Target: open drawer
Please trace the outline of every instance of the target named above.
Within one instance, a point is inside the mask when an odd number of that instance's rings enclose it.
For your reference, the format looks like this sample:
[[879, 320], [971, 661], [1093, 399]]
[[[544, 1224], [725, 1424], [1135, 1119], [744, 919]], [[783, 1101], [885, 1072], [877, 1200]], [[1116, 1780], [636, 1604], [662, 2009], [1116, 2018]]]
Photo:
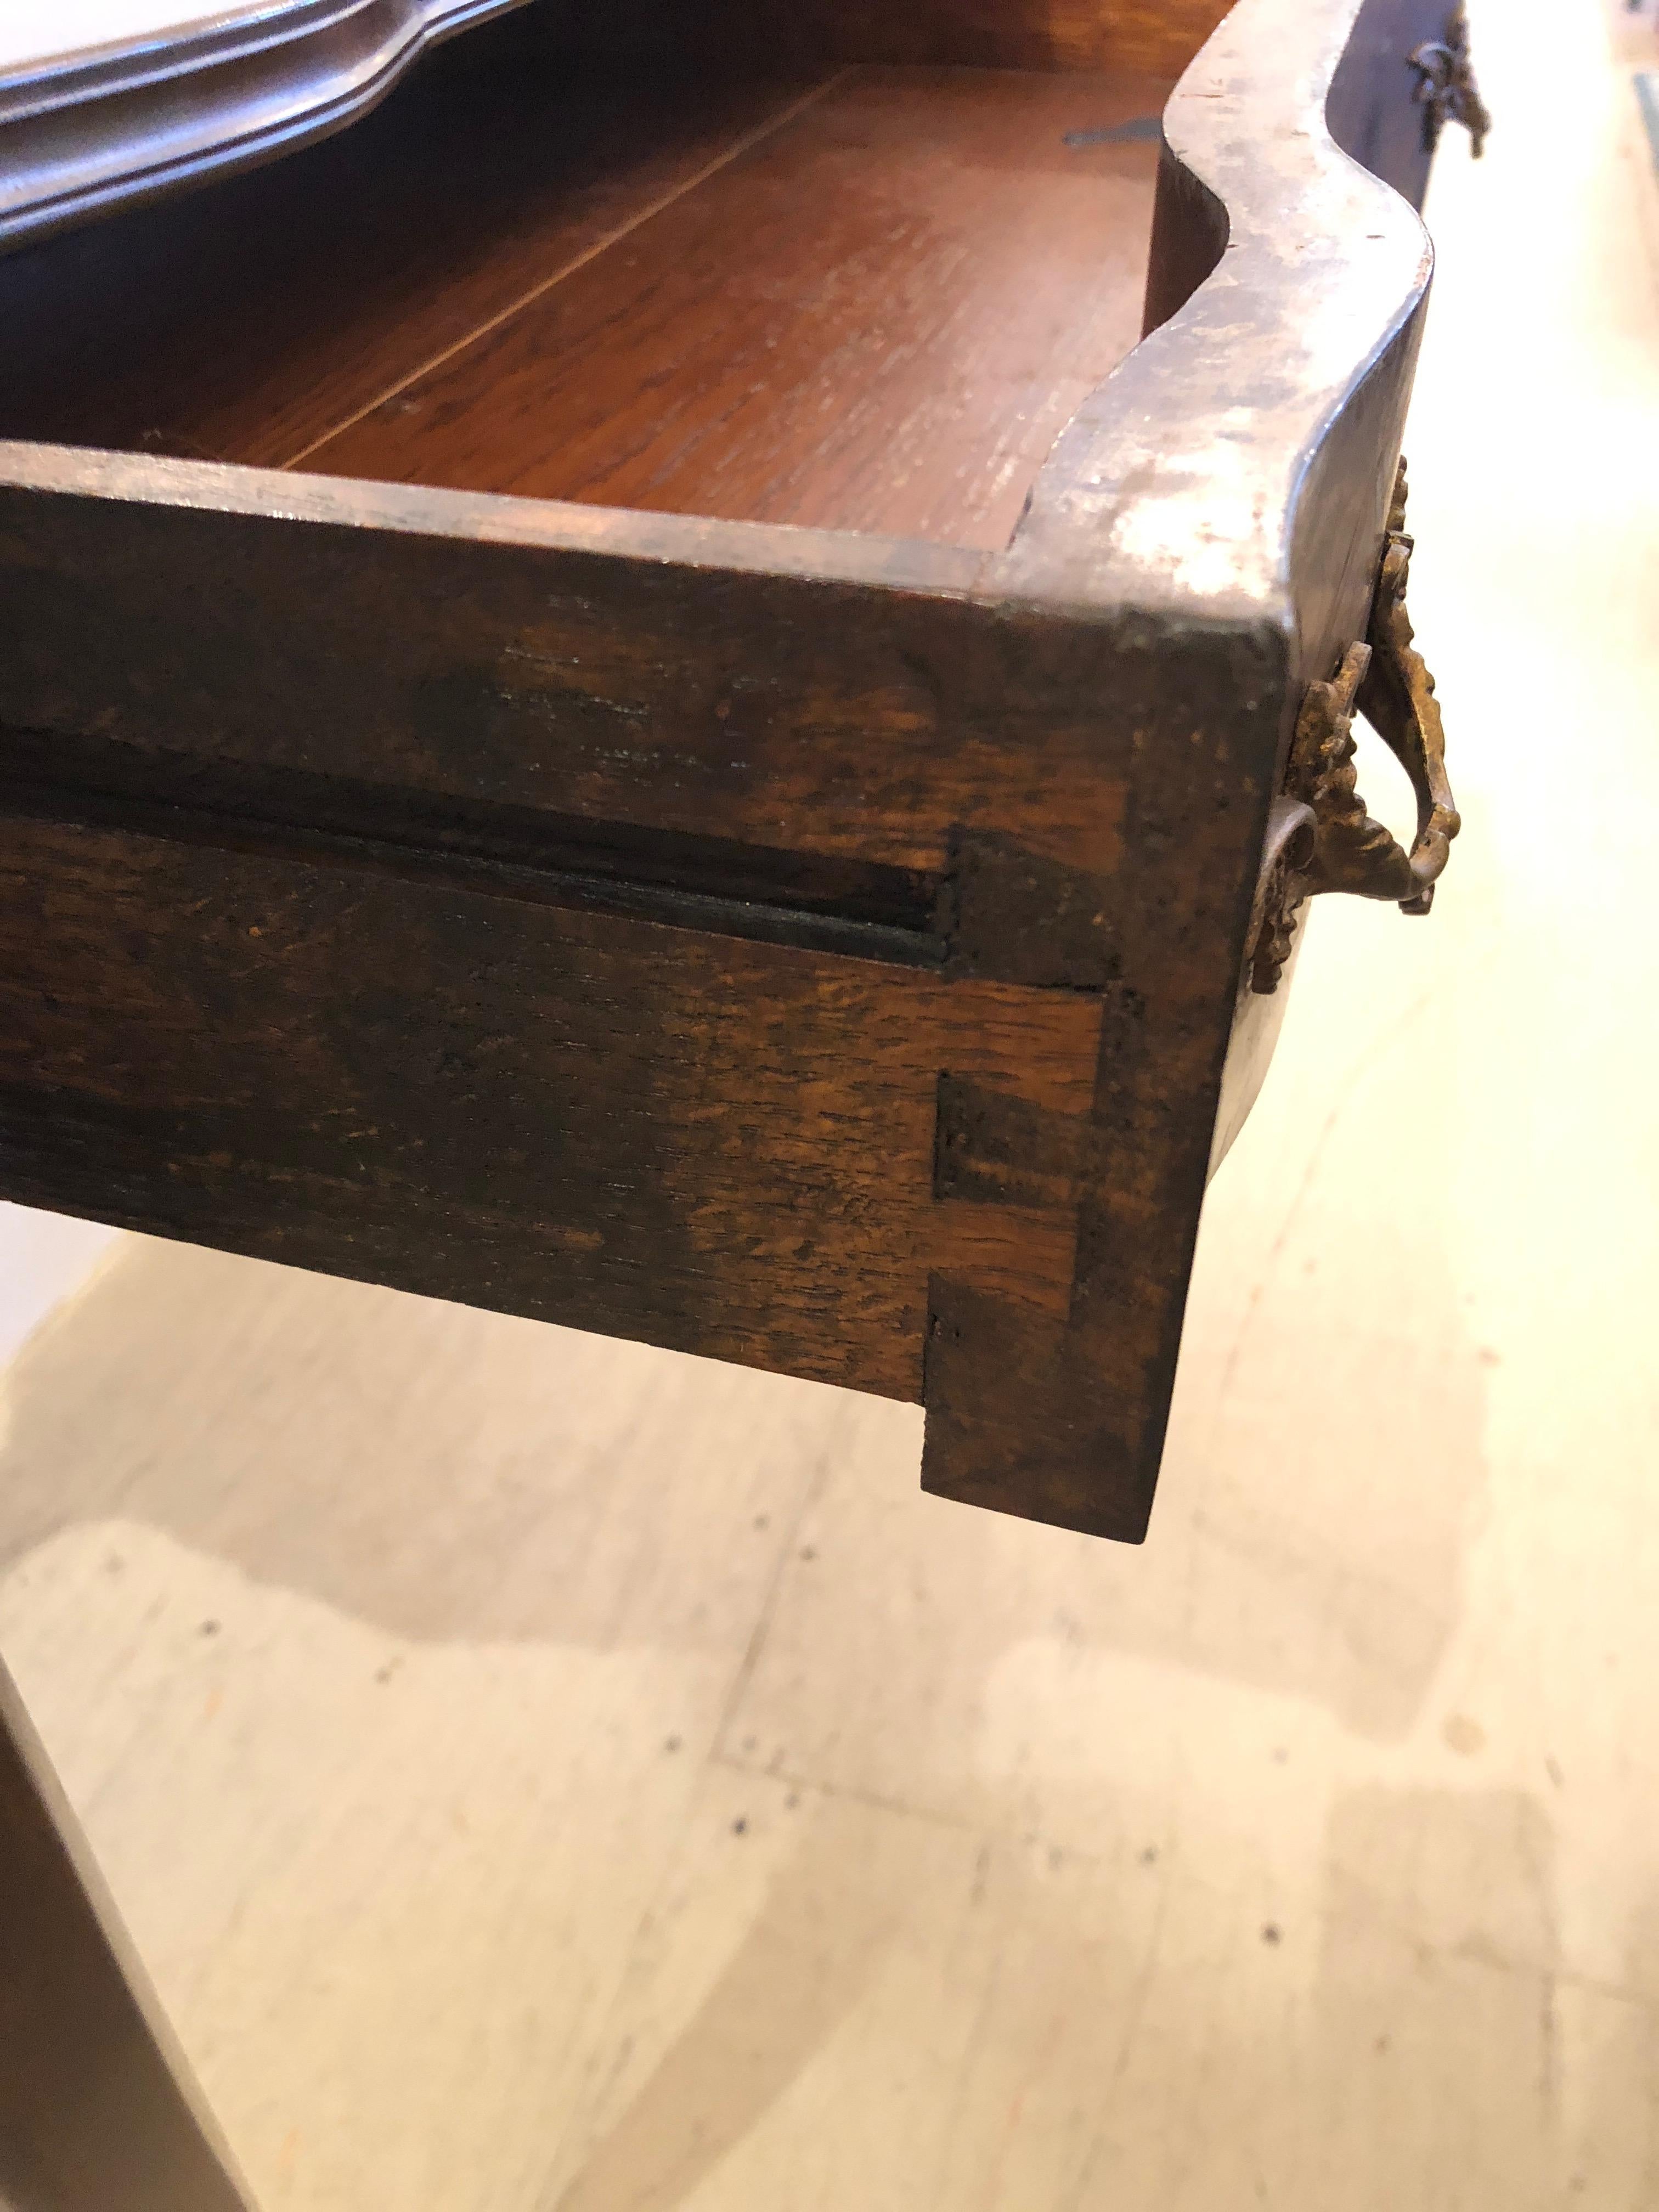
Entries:
[[[1123, 1539], [1146, 1528], [1204, 1182], [1261, 1080], [1303, 898], [1336, 887], [1420, 904], [1455, 826], [1400, 593], [1406, 545], [1389, 510], [1430, 261], [1415, 201], [1442, 114], [1477, 115], [1442, 0], [1244, 0], [1218, 28], [1215, 0], [905, 0], [775, 11], [730, 0], [699, 9], [534, 7], [448, 47], [351, 131], [278, 162], [29, 245], [0, 264], [0, 1193], [148, 1230], [924, 1403], [929, 1489]], [[1345, 719], [1360, 685], [1425, 794], [1410, 856], [1353, 806]]]

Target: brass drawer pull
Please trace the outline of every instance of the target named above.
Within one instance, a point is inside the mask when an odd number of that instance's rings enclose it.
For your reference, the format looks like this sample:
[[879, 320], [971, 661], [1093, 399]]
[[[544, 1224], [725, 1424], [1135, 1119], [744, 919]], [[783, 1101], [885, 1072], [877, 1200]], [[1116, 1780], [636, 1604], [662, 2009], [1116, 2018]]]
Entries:
[[[1405, 598], [1413, 540], [1405, 532], [1406, 468], [1401, 462], [1365, 641], [1350, 644], [1334, 678], [1309, 685], [1297, 718], [1285, 799], [1307, 811], [1298, 844], [1275, 863], [1273, 883], [1250, 954], [1252, 988], [1266, 994], [1275, 990], [1291, 943], [1297, 911], [1308, 897], [1332, 890], [1396, 902], [1409, 915], [1426, 914], [1461, 823], [1445, 770], [1443, 726], [1431, 675], [1416, 647]], [[1357, 789], [1352, 722], [1356, 710], [1364, 714], [1405, 767], [1418, 799], [1418, 824], [1409, 853], [1383, 824], [1370, 816]]]
[[1480, 158], [1492, 119], [1482, 100], [1473, 70], [1467, 16], [1461, 3], [1448, 22], [1442, 40], [1421, 43], [1409, 57], [1410, 64], [1419, 74], [1413, 97], [1424, 108], [1424, 141], [1425, 150], [1432, 155], [1446, 121], [1462, 123], [1470, 132], [1473, 157]]

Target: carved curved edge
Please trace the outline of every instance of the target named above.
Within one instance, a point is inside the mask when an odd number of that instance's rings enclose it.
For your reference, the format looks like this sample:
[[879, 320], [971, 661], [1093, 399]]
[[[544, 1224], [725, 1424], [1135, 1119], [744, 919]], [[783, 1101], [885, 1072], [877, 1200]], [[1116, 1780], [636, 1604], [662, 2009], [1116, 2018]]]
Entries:
[[[1250, 635], [1261, 649], [1260, 697], [1194, 701], [1194, 724], [1230, 745], [1239, 777], [1242, 879], [1231, 901], [1239, 988], [1218, 1085], [1208, 1174], [1212, 1176], [1248, 1115], [1271, 1062], [1289, 993], [1254, 994], [1243, 954], [1275, 864], [1272, 821], [1304, 687], [1334, 673], [1344, 647], [1365, 629], [1433, 264], [1431, 242], [1413, 204], [1339, 146], [1328, 120], [1344, 74], [1377, 87], [1390, 53], [1409, 76], [1412, 50], [1445, 20], [1450, 0], [1240, 0], [1191, 64], [1168, 104], [1145, 339], [1074, 416], [1042, 469], [1012, 544], [981, 574], [981, 591], [1106, 617], [1125, 610], [1163, 633], [1176, 666], [1183, 635], [1217, 624]], [[1420, 191], [1425, 161], [1413, 142], [1407, 189]], [[1409, 82], [1389, 94], [1396, 114], [1413, 95]], [[1298, 930], [1282, 951], [1286, 975], [1300, 950]]]
[[[599, 535], [609, 552], [738, 571], [773, 568], [1050, 607], [1126, 608], [1208, 621], [1243, 618], [1291, 632], [1291, 558], [1300, 488], [1380, 360], [1413, 334], [1432, 265], [1427, 234], [1411, 205], [1340, 150], [1324, 124], [1325, 100], [1360, 19], [1395, 13], [1438, 21], [1449, 0], [1240, 0], [1191, 64], [1168, 104], [1155, 260], [1178, 281], [1170, 314], [1086, 399], [1045, 461], [1011, 544], [991, 556], [946, 545], [617, 509], [597, 513], [576, 502], [485, 495], [434, 487], [351, 485], [302, 473], [144, 457], [135, 472], [123, 455], [5, 444], [0, 455], [6, 482], [189, 507], [263, 508], [391, 529], [583, 550]], [[337, 127], [383, 95], [425, 45], [526, 0], [358, 0], [306, 42], [312, 88], [325, 76], [336, 87], [325, 108], [305, 104], [300, 87], [266, 92], [284, 113], [233, 145], [158, 148], [155, 166], [100, 183], [66, 167], [64, 190], [13, 206], [11, 195], [34, 189], [0, 175], [0, 246], [202, 174], [265, 158]], [[1385, 501], [1379, 487], [1376, 531], [1358, 530], [1346, 559], [1351, 617], [1363, 607]], [[279, 74], [297, 59], [285, 51], [225, 64]], [[353, 65], [322, 43], [349, 39], [368, 47]], [[0, 145], [15, 166], [20, 125], [0, 124]], [[205, 86], [190, 94], [191, 113], [215, 106]]]
[[[1291, 633], [1297, 511], [1319, 451], [1391, 349], [1411, 338], [1432, 273], [1431, 241], [1414, 209], [1338, 148], [1325, 119], [1332, 84], [1368, 0], [1239, 0], [1183, 75], [1165, 110], [1160, 227], [1174, 207], [1183, 238], [1155, 237], [1150, 319], [1175, 309], [1080, 409], [1043, 467], [1012, 545], [992, 564], [995, 589], [1013, 597], [1268, 623]], [[1213, 228], [1213, 266], [1181, 304], [1158, 301], [1159, 258], [1192, 259], [1206, 222]], [[1376, 528], [1364, 531], [1373, 558], [1387, 482], [1377, 485]]]
[[68, 64], [49, 64], [0, 75], [0, 247], [19, 245], [124, 204], [220, 172], [250, 166], [326, 135], [374, 106], [430, 45], [526, 3], [522, 0], [283, 0], [258, 10], [223, 16], [173, 42], [126, 42]]

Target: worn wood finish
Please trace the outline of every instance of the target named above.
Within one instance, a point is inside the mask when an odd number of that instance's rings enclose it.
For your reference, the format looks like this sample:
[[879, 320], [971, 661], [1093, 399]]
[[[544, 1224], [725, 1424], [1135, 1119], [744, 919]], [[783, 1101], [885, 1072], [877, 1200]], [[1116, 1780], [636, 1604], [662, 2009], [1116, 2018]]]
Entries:
[[[1073, 422], [1039, 480], [1021, 532], [995, 572], [1008, 587], [1038, 597], [1133, 598], [1179, 617], [1266, 615], [1285, 635], [1292, 669], [1287, 700], [1334, 668], [1343, 647], [1365, 627], [1421, 328], [1432, 257], [1421, 224], [1401, 198], [1359, 170], [1319, 127], [1329, 87], [1352, 40], [1364, 40], [1377, 63], [1434, 12], [1431, 0], [1404, 16], [1395, 0], [1370, 0], [1319, 16], [1285, 0], [1254, 0], [1238, 8], [1190, 68], [1168, 111], [1147, 295], [1150, 337]], [[1251, 994], [1242, 974], [1209, 1164], [1224, 1158], [1265, 1077], [1286, 998]], [[1376, 78], [1377, 145], [1404, 143], [1414, 77], [1403, 65]], [[1245, 118], [1265, 111], [1307, 115], [1308, 129], [1253, 141]], [[1220, 440], [1230, 455], [1230, 495], [1218, 500], [1208, 467]], [[1275, 781], [1284, 775], [1294, 718], [1286, 715]], [[1361, 106], [1351, 80], [1342, 108], [1349, 131]]]
[[30, 974], [0, 978], [0, 1130], [11, 1190], [259, 1254], [913, 1399], [921, 1397], [929, 1272], [959, 1275], [1022, 1307], [1064, 1311], [1074, 1170], [1000, 1188], [964, 1182], [959, 1206], [933, 1200], [934, 1129], [942, 1070], [1064, 1132], [1081, 1128], [1091, 1093], [1101, 1008], [1093, 995], [951, 981], [898, 966], [572, 908], [531, 869], [458, 872], [434, 858], [392, 866], [275, 837], [241, 851], [99, 826], [15, 817], [0, 826], [0, 941], [37, 945]]
[[[594, 515], [586, 547], [467, 542], [514, 503], [429, 500], [453, 532], [377, 530], [344, 523], [342, 488], [284, 479], [279, 516], [218, 512], [188, 500], [193, 472], [170, 464], [179, 504], [127, 502], [13, 485], [0, 493], [0, 568], [17, 629], [0, 666], [0, 709], [14, 774], [428, 843], [932, 933], [934, 950], [1023, 980], [1085, 981], [1110, 957], [1109, 921], [1094, 892], [1120, 863], [1135, 733], [1161, 708], [1157, 658], [1096, 629], [1001, 611], [939, 586], [955, 573], [895, 547], [888, 586], [732, 566], [768, 534], [684, 522], [648, 542], [680, 549], [680, 559], [629, 558], [630, 517]], [[1028, 884], [1029, 928], [1000, 930], [984, 900], [1016, 878]], [[87, 482], [100, 465], [45, 453], [44, 485]], [[798, 560], [854, 544], [786, 532]]]
[[[210, 693], [190, 763], [176, 723], [165, 756], [131, 709], [72, 744], [13, 729], [6, 798], [17, 822], [5, 941], [30, 950], [9, 1000], [17, 1047], [5, 1127], [11, 1188], [44, 1202], [845, 1381], [924, 1399], [936, 1412], [929, 1474], [1103, 1533], [1144, 1528], [1185, 1260], [1180, 1225], [1195, 1207], [1254, 862], [1249, 814], [1272, 770], [1281, 681], [1274, 637], [1037, 623], [966, 601], [917, 594], [909, 647], [922, 667], [972, 669], [1007, 702], [1006, 742], [1058, 760], [1079, 698], [1091, 700], [1096, 790], [1133, 787], [1137, 836], [1030, 812], [1020, 836], [944, 827], [972, 793], [961, 758], [865, 694], [866, 725], [889, 738], [909, 839], [927, 834], [925, 769], [939, 794], [931, 902], [879, 919], [801, 857], [820, 905], [808, 909], [786, 881], [688, 893], [685, 845], [661, 853], [654, 888], [638, 861], [626, 896], [659, 927], [624, 926], [567, 816], [562, 864], [549, 866], [525, 792], [434, 838], [432, 806], [371, 837], [373, 792], [340, 771], [386, 772], [350, 692], [289, 724], [336, 772], [252, 782], [210, 747]], [[750, 803], [805, 832], [840, 771], [787, 727], [757, 750]], [[961, 1407], [963, 1389], [1015, 1373], [1040, 1417], [1007, 1437]], [[962, 1150], [934, 1133], [946, 1078], [979, 1098]], [[883, 845], [873, 811], [862, 827], [888, 869], [854, 878], [865, 900], [927, 850]], [[776, 581], [726, 576], [708, 605], [776, 605]], [[142, 863], [118, 842], [146, 783], [155, 843]], [[1040, 1073], [1042, 1036], [1066, 1037], [1065, 1100]], [[1098, 1194], [1123, 1185], [1123, 1220], [1103, 1221]], [[27, 702], [64, 727], [64, 702], [39, 691]], [[43, 977], [55, 977], [50, 1023], [32, 1013]], [[1172, 881], [1172, 846], [1203, 857]], [[110, 914], [127, 919], [118, 952], [105, 941]], [[970, 1319], [1001, 1346], [989, 1367]]]
[[[1319, 17], [1290, 0], [1246, 0], [1189, 70], [1169, 109], [1148, 319], [1160, 326], [1077, 416], [1042, 473], [1013, 545], [988, 564], [981, 585], [1046, 604], [1132, 600], [1180, 632], [1218, 621], [1284, 652], [1278, 696], [1285, 711], [1366, 620], [1429, 273], [1427, 242], [1410, 209], [1349, 162], [1316, 126], [1328, 86], [1361, 10], [1345, 7]], [[1000, 1317], [971, 1306], [963, 1316], [957, 1357], [930, 1372], [927, 1482], [951, 1494], [1003, 1505], [1048, 1487], [1048, 1517], [1068, 1518], [1067, 1482], [1030, 1439], [1063, 1434], [1077, 1466], [1154, 1456], [1162, 1417], [1130, 1437], [1115, 1423], [1122, 1404], [1167, 1400], [1201, 1188], [1264, 1073], [1276, 1018], [1224, 958], [1225, 899], [1217, 898], [1210, 976], [1222, 989], [1206, 995], [1171, 953], [1170, 916], [1143, 905], [1128, 911], [1118, 947], [1122, 981], [1108, 984], [1095, 1114], [1103, 1169], [1081, 1184], [1078, 1255], [1067, 1327], [1016, 1421], [985, 1388]], [[982, 1442], [970, 1480], [962, 1480], [961, 1433], [1000, 1436], [1004, 1459]], [[1282, 776], [1291, 720], [1284, 711], [1263, 800]], [[1176, 1102], [1206, 1099], [1206, 1145]], [[1254, 137], [1251, 121], [1268, 112], [1307, 122]], [[1225, 250], [1213, 284], [1200, 281], [1221, 246], [1216, 210], [1225, 210]], [[1210, 712], [1232, 719], [1219, 686]], [[1213, 456], [1229, 454], [1223, 492]]]
[[[565, 557], [562, 595], [544, 554], [485, 544], [466, 551], [470, 601], [427, 564], [464, 550], [416, 533], [357, 534], [349, 566], [379, 597], [327, 605], [348, 567], [331, 528], [249, 530], [251, 517], [149, 510], [117, 566], [99, 568], [122, 540], [83, 502], [15, 493], [8, 538], [33, 550], [9, 581], [33, 610], [5, 701], [9, 805], [49, 822], [129, 823], [145, 789], [162, 836], [146, 893], [129, 872], [88, 880], [70, 939], [47, 955], [34, 884], [69, 882], [67, 848], [18, 861], [9, 937], [48, 969], [93, 972], [101, 915], [148, 914], [112, 1002], [70, 1006], [55, 1045], [28, 1020], [8, 1136], [15, 1188], [52, 1203], [258, 1249], [924, 1397], [955, 1422], [930, 1449], [930, 1480], [984, 1466], [1030, 1511], [1121, 1534], [1145, 1526], [1182, 1240], [1170, 1222], [1197, 1202], [1180, 1182], [1103, 1257], [1091, 1230], [1091, 1293], [1153, 1318], [1075, 1375], [1090, 1418], [1052, 1402], [1020, 1440], [958, 1415], [963, 1381], [987, 1370], [961, 1318], [979, 1316], [1033, 1392], [1067, 1358], [1079, 1206], [1139, 1151], [1138, 1206], [1163, 1187], [1178, 1129], [1201, 1172], [1212, 1082], [1254, 863], [1249, 812], [1271, 773], [1280, 695], [1273, 634], [1196, 636], [1129, 622], [1054, 622], [939, 590], [845, 592], [840, 629], [827, 581]], [[487, 621], [507, 652], [518, 622], [617, 607], [624, 580], [647, 590], [623, 634], [571, 637], [546, 665], [629, 676], [658, 748], [643, 774], [605, 723], [550, 694], [483, 747], [473, 686], [451, 737], [412, 747], [407, 628], [373, 619], [377, 604], [453, 608], [418, 677], [447, 697], [447, 655], [477, 655]], [[200, 918], [267, 899], [315, 860], [342, 867], [343, 920], [321, 951], [192, 975]], [[384, 1095], [339, 1121], [352, 1085], [314, 1060], [297, 1092], [286, 1055], [325, 1015], [341, 1052], [366, 1028], [414, 1130]], [[161, 1017], [149, 991], [121, 1057], [90, 1082], [74, 1040], [121, 1032], [120, 1006], [145, 978], [183, 979], [185, 1012]], [[763, 926], [793, 949], [740, 972], [715, 1012], [674, 964], [684, 947], [732, 963]], [[285, 607], [274, 635], [302, 641], [313, 680], [274, 662], [251, 692], [244, 664], [249, 609]], [[1065, 1106], [1020, 1075], [1042, 1007], [1073, 1041]], [[193, 1122], [171, 1097], [123, 1127], [116, 1103], [182, 1064], [181, 1024], [197, 1037]], [[469, 931], [566, 963], [538, 1007], [529, 954], [497, 967], [485, 1003]], [[974, 978], [1023, 985], [1018, 1045], [997, 1048]], [[617, 854], [630, 855], [627, 897], [672, 930], [618, 934], [586, 917], [617, 900]], [[798, 639], [810, 605], [841, 690], [801, 690]], [[471, 1012], [456, 1079], [422, 1008], [434, 994]], [[392, 949], [410, 994], [380, 1016], [356, 986]], [[945, 1079], [979, 1097], [961, 1150], [934, 1133]], [[1135, 1129], [1113, 1103], [1089, 1120], [1099, 1085], [1164, 1088]], [[720, 781], [740, 706], [770, 697], [811, 707], [744, 720], [744, 775]], [[147, 695], [125, 684], [121, 646], [139, 628], [156, 642]], [[603, 992], [567, 964], [596, 927], [610, 967]], [[825, 1220], [800, 1234], [813, 1157], [829, 1179]], [[234, 1063], [263, 1121], [213, 1085]], [[709, 1151], [709, 1097], [742, 1141]], [[871, 732], [879, 733], [892, 811], [869, 776]], [[473, 1091], [482, 1066], [506, 1119], [492, 1126]], [[1184, 844], [1204, 863], [1171, 881], [1165, 855]], [[187, 582], [211, 566], [221, 589], [191, 599]], [[1103, 1004], [1114, 1015], [1103, 1075], [1097, 1055]], [[1169, 1063], [1172, 1020], [1186, 1038], [1187, 1066]], [[729, 553], [763, 535], [729, 526]], [[786, 1148], [764, 1174], [769, 1128]], [[471, 1164], [444, 1169], [434, 1139]], [[82, 647], [70, 678], [65, 622]]]
[[[1146, 1528], [1204, 1182], [1271, 1044], [1243, 977], [1267, 824], [1302, 689], [1364, 624], [1428, 273], [1421, 225], [1323, 133], [1324, 95], [1363, 9], [1352, 0], [1243, 0], [1170, 105], [1147, 341], [1076, 409], [1008, 542], [984, 548], [19, 447], [6, 455], [0, 554], [11, 635], [0, 672], [14, 890], [3, 956], [19, 1037], [3, 1171], [21, 1194], [235, 1245], [923, 1396], [928, 1486], [977, 1503], [1128, 1539]], [[781, 154], [783, 133], [710, 177], [710, 194]], [[656, 218], [677, 238], [696, 192]], [[830, 94], [789, 128], [823, 129]]]
[[306, 456], [307, 467], [335, 474], [1002, 546], [1054, 437], [1138, 338], [1156, 161], [1155, 142], [1110, 135], [1160, 113], [1170, 82], [1149, 77], [975, 70], [856, 70], [615, 245]]
[[249, 2212], [248, 2206], [163, 2023], [7, 1670], [0, 1664], [0, 2197], [16, 2212]]
[[1424, 111], [1414, 97], [1420, 80], [1409, 58], [1421, 45], [1443, 37], [1458, 0], [1370, 0], [1333, 75], [1326, 119], [1335, 143], [1376, 176], [1392, 185], [1416, 208], [1422, 205], [1431, 161]]

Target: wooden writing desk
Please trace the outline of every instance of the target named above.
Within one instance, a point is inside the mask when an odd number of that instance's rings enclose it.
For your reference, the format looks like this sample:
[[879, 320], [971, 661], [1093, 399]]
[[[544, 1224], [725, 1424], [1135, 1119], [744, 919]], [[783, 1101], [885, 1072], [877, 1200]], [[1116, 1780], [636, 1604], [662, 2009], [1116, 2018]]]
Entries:
[[[1246, 0], [1223, 22], [1218, 0], [917, 0], [768, 11], [729, 5], [532, 9], [458, 43], [343, 136], [198, 191], [43, 234], [0, 264], [0, 1190], [16, 1199], [281, 1260], [922, 1401], [929, 1489], [1098, 1534], [1138, 1540], [1150, 1512], [1203, 1188], [1262, 1079], [1308, 896], [1340, 888], [1422, 909], [1455, 830], [1430, 689], [1410, 645], [1395, 469], [1431, 261], [1414, 207], [1443, 113], [1474, 118], [1444, 0]], [[3, 1844], [52, 1868], [16, 1981], [103, 2010], [112, 2040], [46, 2039], [0, 2177], [29, 2206], [219, 2207], [236, 2199], [151, 2042], [15, 1730]], [[1345, 732], [1358, 700], [1413, 769], [1420, 816], [1408, 854], [1355, 801]]]

